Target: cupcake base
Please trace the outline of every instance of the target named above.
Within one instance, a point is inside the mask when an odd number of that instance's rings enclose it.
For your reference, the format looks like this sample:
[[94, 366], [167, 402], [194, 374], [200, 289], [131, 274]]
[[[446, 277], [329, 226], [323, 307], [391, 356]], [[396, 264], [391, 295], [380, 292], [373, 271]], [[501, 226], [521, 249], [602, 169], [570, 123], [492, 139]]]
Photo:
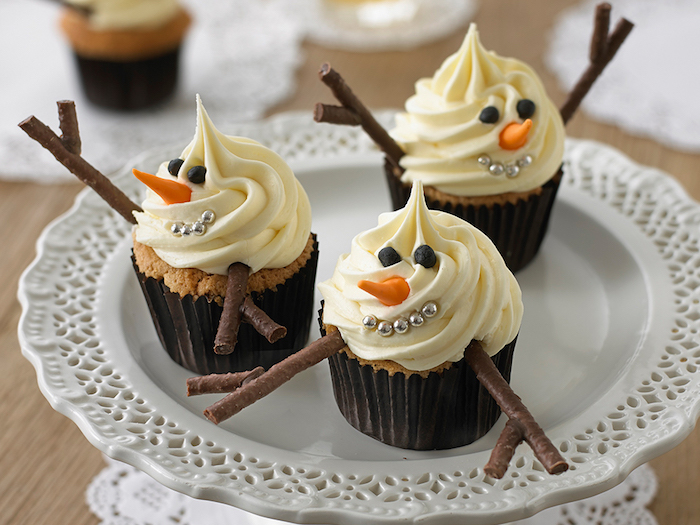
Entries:
[[302, 348], [306, 345], [313, 313], [314, 288], [318, 258], [318, 245], [314, 237], [313, 249], [307, 262], [294, 275], [272, 289], [251, 293], [252, 300], [275, 321], [287, 328], [287, 335], [272, 345], [250, 325], [242, 323], [239, 330], [237, 344], [232, 354], [224, 355], [216, 354], [213, 349], [216, 332], [223, 308], [218, 302], [206, 296], [196, 298], [171, 292], [163, 280], [145, 276], [134, 262], [134, 268], [152, 316], [155, 327], [162, 345], [174, 361], [193, 372], [201, 375], [249, 370], [258, 366], [268, 368]]
[[[448, 195], [431, 186], [425, 186], [425, 196], [427, 205], [431, 209], [448, 212], [461, 218], [478, 228], [490, 238], [501, 254], [510, 270], [516, 272], [529, 264], [538, 252], [546, 233], [551, 213], [562, 176], [562, 168], [554, 176], [536, 191], [521, 194], [497, 195], [490, 197], [463, 197]], [[404, 207], [410, 195], [411, 186], [402, 182], [390, 163], [385, 161], [385, 172], [394, 211]]]
[[[465, 359], [449, 364], [438, 372], [433, 371], [427, 374], [396, 372], [392, 374], [387, 370], [362, 363], [350, 353], [346, 349], [328, 358], [336, 403], [346, 420], [359, 431], [383, 443], [405, 449], [426, 450], [449, 449], [472, 443], [487, 433], [500, 417], [501, 410], [488, 392], [480, 383]], [[506, 381], [510, 382], [512, 361], [517, 338], [491, 358]], [[326, 330], [322, 324], [322, 334]]]
[[76, 54], [75, 57], [83, 90], [88, 100], [101, 107], [117, 110], [137, 110], [146, 108], [165, 101], [173, 95], [177, 84], [179, 64], [180, 46], [172, 51], [156, 57], [130, 61], [120, 61], [97, 59]]

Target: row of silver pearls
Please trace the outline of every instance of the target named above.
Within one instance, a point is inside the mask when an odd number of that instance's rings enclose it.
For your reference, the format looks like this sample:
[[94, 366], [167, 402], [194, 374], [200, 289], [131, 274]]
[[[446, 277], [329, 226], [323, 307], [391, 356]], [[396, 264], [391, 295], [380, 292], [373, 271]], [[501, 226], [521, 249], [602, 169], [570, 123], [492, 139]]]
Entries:
[[489, 155], [483, 154], [478, 157], [477, 162], [489, 170], [492, 175], [497, 176], [505, 173], [506, 177], [514, 178], [519, 174], [521, 169], [526, 167], [532, 164], [533, 158], [531, 155], [527, 154], [513, 162], [505, 164], [497, 161], [493, 162]]
[[375, 315], [367, 315], [362, 320], [362, 324], [365, 329], [370, 331], [375, 330], [381, 335], [385, 337], [390, 336], [394, 333], [402, 334], [407, 332], [410, 327], [420, 327], [426, 320], [435, 316], [439, 310], [438, 303], [431, 301], [424, 304], [419, 311], [415, 311], [410, 314], [408, 318], [400, 317], [392, 322], [384, 320], [379, 320]]
[[171, 225], [170, 230], [173, 235], [179, 237], [179, 236], [188, 237], [192, 235], [200, 236], [205, 234], [207, 230], [207, 225], [213, 224], [215, 220], [215, 213], [211, 210], [205, 210], [202, 214], [199, 220], [192, 223], [176, 222]]

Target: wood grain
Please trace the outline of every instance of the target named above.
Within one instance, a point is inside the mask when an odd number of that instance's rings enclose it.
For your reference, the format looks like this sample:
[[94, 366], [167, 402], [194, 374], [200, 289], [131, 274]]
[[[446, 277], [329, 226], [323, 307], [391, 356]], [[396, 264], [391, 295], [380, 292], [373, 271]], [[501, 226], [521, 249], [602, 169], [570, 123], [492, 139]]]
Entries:
[[[85, 488], [104, 465], [101, 454], [91, 445], [72, 422], [52, 409], [38, 389], [34, 369], [21, 355], [16, 332], [20, 311], [16, 296], [17, 282], [22, 271], [35, 256], [35, 242], [45, 225], [68, 208], [81, 187], [78, 183], [55, 186], [0, 182], [0, 223], [7, 226], [0, 267], [5, 283], [0, 292], [0, 445], [0, 523], [96, 525], [100, 522], [89, 510], [85, 502]], [[431, 75], [445, 57], [457, 49], [463, 37], [464, 31], [409, 52], [358, 54], [304, 45], [306, 60], [297, 73], [298, 89], [293, 97], [270, 112], [274, 113], [291, 109], [312, 111], [316, 102], [335, 103], [327, 88], [318, 80], [317, 71], [322, 62], [329, 61], [343, 76], [370, 108], [400, 107], [413, 92], [413, 84], [419, 77]], [[528, 62], [539, 71], [555, 102], [562, 103], [565, 97], [543, 65], [542, 58], [553, 19], [560, 10], [572, 4], [571, 0], [515, 2], [504, 0], [483, 1], [476, 18], [484, 44], [505, 56], [516, 56]], [[700, 432], [697, 428], [688, 438], [674, 449], [651, 462], [660, 480], [659, 494], [651, 507], [660, 525], [700, 524]], [[568, 125], [569, 136], [599, 140], [619, 149], [639, 163], [656, 167], [674, 176], [696, 199], [700, 199], [700, 156], [676, 151], [648, 139], [634, 137], [614, 127], [593, 121], [579, 112]], [[613, 24], [619, 15], [613, 6], [612, 16]]]

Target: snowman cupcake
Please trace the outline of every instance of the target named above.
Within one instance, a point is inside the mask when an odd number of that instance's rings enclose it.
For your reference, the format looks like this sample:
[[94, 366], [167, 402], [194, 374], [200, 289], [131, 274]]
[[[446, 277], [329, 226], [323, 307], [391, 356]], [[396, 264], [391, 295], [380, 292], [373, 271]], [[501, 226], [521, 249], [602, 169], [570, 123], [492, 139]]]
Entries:
[[472, 341], [478, 341], [494, 362], [504, 378], [509, 379], [513, 352], [523, 313], [520, 288], [494, 245], [482, 232], [452, 214], [427, 209], [421, 181], [417, 180], [405, 208], [381, 215], [378, 226], [355, 237], [349, 254], [341, 256], [331, 279], [318, 285], [324, 299], [321, 327], [328, 332], [338, 330], [347, 347], [329, 358], [336, 401], [345, 418], [358, 430], [387, 444], [410, 449], [442, 449], [465, 445], [484, 435], [499, 417], [500, 409], [475, 376], [463, 355]]
[[496, 245], [512, 271], [517, 271], [531, 261], [537, 252], [545, 234], [552, 206], [560, 182], [565, 133], [561, 114], [547, 95], [541, 81], [532, 68], [517, 59], [502, 57], [483, 48], [475, 24], [471, 24], [461, 48], [453, 55], [447, 58], [432, 78], [421, 79], [416, 84], [416, 94], [407, 100], [404, 112], [396, 116], [396, 127], [389, 132], [404, 152], [399, 162], [401, 169], [387, 162], [386, 174], [395, 210], [402, 207], [408, 198], [413, 180], [422, 180], [429, 207], [450, 212], [470, 222], [486, 233]]
[[[311, 211], [307, 195], [290, 168], [279, 155], [249, 138], [226, 136], [215, 128], [198, 97], [196, 131], [193, 139], [177, 159], [165, 159], [154, 175], [134, 170], [134, 174], [149, 187], [142, 211], [134, 213], [137, 224], [134, 229], [134, 265], [162, 344], [176, 362], [197, 373], [229, 372], [273, 364], [304, 346], [307, 340], [311, 318], [318, 250], [314, 235], [310, 233]], [[213, 350], [230, 278], [229, 268], [235, 263], [245, 269], [243, 292], [269, 317], [287, 329], [287, 336], [272, 344], [245, 322], [239, 326], [237, 343], [232, 353], [220, 354]]]

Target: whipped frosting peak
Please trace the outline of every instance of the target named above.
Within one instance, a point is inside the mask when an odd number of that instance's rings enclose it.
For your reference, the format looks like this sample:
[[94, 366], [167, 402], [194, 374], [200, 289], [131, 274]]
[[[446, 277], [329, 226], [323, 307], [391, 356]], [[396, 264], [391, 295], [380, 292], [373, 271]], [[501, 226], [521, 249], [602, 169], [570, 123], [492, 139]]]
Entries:
[[[446, 362], [459, 361], [463, 356], [464, 350], [473, 339], [479, 340], [490, 355], [494, 355], [515, 338], [519, 330], [523, 310], [520, 288], [491, 241], [480, 231], [456, 216], [426, 208], [421, 181], [413, 183], [411, 196], [404, 209], [380, 215], [377, 227], [357, 235], [352, 241], [350, 253], [340, 256], [332, 278], [318, 285], [324, 299], [324, 322], [337, 327], [351, 351], [359, 357], [369, 360], [392, 360], [410, 370], [428, 370]], [[410, 290], [407, 297], [397, 305], [388, 306], [357, 285], [362, 281], [381, 283], [397, 278], [405, 280]], [[435, 254], [435, 264], [428, 267], [418, 262], [417, 247], [428, 245]], [[380, 328], [368, 327], [363, 320], [368, 316], [396, 327], [389, 336], [381, 334]], [[379, 252], [388, 247], [398, 252], [399, 260], [385, 267], [379, 258]], [[434, 305], [436, 312], [423, 315], [425, 305]], [[419, 326], [408, 321], [421, 313]]]
[[177, 0], [65, 0], [66, 4], [79, 8], [85, 9], [89, 14], [90, 25], [97, 30], [115, 30], [156, 27], [169, 21], [181, 8]]
[[[502, 193], [528, 191], [540, 186], [555, 174], [562, 162], [564, 143], [564, 126], [559, 112], [547, 95], [541, 81], [533, 69], [517, 59], [505, 58], [485, 49], [480, 40], [476, 25], [472, 24], [459, 50], [444, 61], [433, 77], [420, 79], [416, 84], [416, 93], [406, 101], [405, 112], [397, 114], [396, 126], [390, 133], [405, 152], [399, 164], [405, 169], [401, 180], [408, 184], [417, 179], [446, 193], [462, 196], [493, 195]], [[502, 140], [502, 131], [511, 124], [521, 124], [528, 118], [533, 122], [523, 145], [504, 147]], [[531, 114], [523, 113], [522, 101], [535, 110]], [[482, 113], [487, 107], [491, 118], [483, 118]]]
[[[249, 266], [252, 273], [263, 268], [280, 268], [288, 265], [300, 255], [307, 243], [311, 224], [310, 202], [303, 188], [285, 161], [270, 149], [251, 139], [224, 135], [215, 127], [197, 95], [197, 124], [194, 138], [179, 157], [182, 163], [175, 177], [168, 171], [169, 159], [163, 162], [156, 173], [157, 177], [186, 185], [192, 192], [188, 202], [168, 204], [150, 188], [142, 205], [144, 212], [134, 214], [138, 223], [135, 230], [135, 240], [153, 248], [161, 259], [176, 268], [196, 268], [208, 273], [226, 275], [230, 264], [239, 261]], [[174, 225], [195, 224], [209, 211], [213, 219], [202, 234], [179, 235], [172, 232]], [[194, 168], [201, 170], [203, 166], [205, 173], [203, 182], [193, 183], [187, 174]]]

